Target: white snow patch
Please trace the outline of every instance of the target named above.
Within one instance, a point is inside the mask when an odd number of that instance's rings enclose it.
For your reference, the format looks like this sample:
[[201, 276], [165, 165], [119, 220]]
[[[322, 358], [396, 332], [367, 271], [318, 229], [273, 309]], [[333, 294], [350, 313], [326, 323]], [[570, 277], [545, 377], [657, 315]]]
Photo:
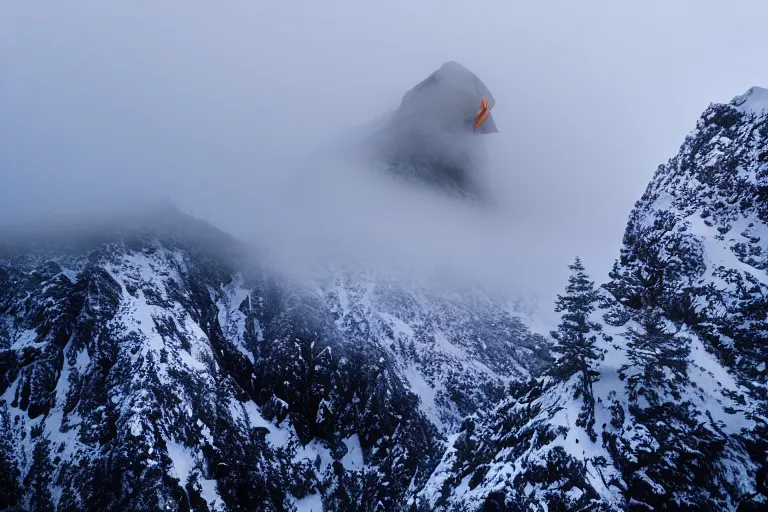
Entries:
[[729, 247], [727, 242], [718, 240], [715, 237], [714, 229], [707, 226], [697, 214], [689, 216], [686, 220], [690, 223], [692, 234], [697, 235], [704, 246], [709, 257], [714, 264], [741, 271], [754, 277], [764, 285], [768, 286], [768, 275], [764, 272], [740, 261]]
[[267, 441], [276, 447], [287, 447], [291, 438], [291, 432], [268, 421], [262, 416], [256, 403], [251, 401], [240, 404], [245, 411], [250, 428], [264, 427], [270, 431], [266, 436]]
[[322, 503], [322, 497], [320, 493], [311, 494], [301, 499], [296, 501], [297, 512], [323, 512], [324, 510]]
[[168, 454], [173, 463], [173, 469], [182, 486], [186, 485], [189, 474], [194, 465], [194, 461], [187, 448], [182, 445], [181, 444], [171, 440], [167, 440], [166, 442]]
[[439, 409], [435, 402], [435, 397], [438, 391], [435, 387], [430, 386], [421, 373], [414, 366], [409, 366], [404, 369], [403, 373], [410, 385], [411, 391], [420, 398], [420, 408], [430, 420], [433, 423], [441, 430], [445, 427], [439, 417]]
[[[721, 364], [717, 361], [716, 357], [707, 351], [704, 345], [696, 335], [686, 331], [686, 336], [692, 337], [691, 348], [691, 365], [689, 365], [689, 376], [691, 380], [698, 388], [700, 408], [710, 413], [715, 422], [722, 422], [721, 426], [723, 431], [730, 434], [736, 434], [743, 428], [750, 428], [754, 427], [754, 421], [747, 418], [740, 405], [724, 395], [721, 390], [726, 390], [748, 395], [747, 390], [740, 387], [736, 381]], [[725, 407], [729, 407], [737, 412], [726, 412]]]
[[19, 414], [22, 422], [21, 427], [13, 430], [13, 434], [15, 438], [16, 445], [19, 449], [19, 468], [23, 474], [26, 474], [31, 464], [33, 451], [33, 440], [31, 436], [31, 421], [29, 421], [25, 411], [23, 411], [17, 407], [12, 406], [13, 398], [22, 379], [19, 376], [0, 398], [0, 402], [4, 401], [7, 405], [10, 419]]
[[64, 355], [63, 367], [57, 383], [56, 390], [55, 388], [56, 395], [54, 407], [59, 409], [63, 408], [64, 403], [66, 399], [66, 395], [69, 389], [69, 379], [70, 367], [67, 355], [71, 344], [68, 342], [63, 351]]
[[83, 374], [90, 363], [91, 359], [86, 348], [83, 348], [78, 354], [76, 360], [75, 368], [77, 369], [78, 373]]
[[220, 501], [220, 496], [218, 492], [217, 484], [216, 480], [203, 479], [201, 477], [199, 481], [201, 488], [201, 496], [208, 504], [210, 508], [215, 502]]
[[445, 451], [440, 462], [433, 471], [420, 494], [426, 497], [430, 503], [434, 505], [434, 503], [442, 491], [443, 485], [446, 479], [453, 475], [453, 468], [452, 464], [455, 460], [456, 451], [454, 445], [459, 436], [458, 432], [447, 436], [447, 441], [445, 444]]
[[456, 486], [455, 492], [456, 496], [461, 497], [465, 495], [469, 489], [469, 481], [472, 475], [470, 474], [465, 476], [457, 487]]
[[357, 433], [343, 440], [347, 448], [347, 452], [341, 460], [341, 462], [345, 469], [350, 470], [359, 470], [363, 468], [364, 464], [363, 454]]
[[126, 292], [132, 303], [134, 310], [130, 316], [139, 331], [140, 331], [149, 339], [151, 348], [156, 351], [160, 351], [164, 347], [163, 338], [156, 333], [152, 313], [155, 308], [147, 304], [144, 299], [135, 300]]
[[329, 449], [317, 440], [312, 440], [304, 446], [299, 446], [291, 462], [297, 462], [307, 458], [313, 465], [319, 455], [320, 458], [320, 464], [319, 473], [324, 473], [326, 468], [330, 465], [333, 459]]
[[395, 332], [402, 334], [408, 337], [413, 337], [415, 334], [414, 330], [406, 323], [397, 317], [387, 313], [381, 312], [376, 313], [383, 319], [389, 323]]
[[[559, 401], [560, 408], [553, 416], [550, 421], [551, 426], [564, 426], [569, 428], [563, 439], [559, 437], [551, 443], [551, 446], [561, 446], [578, 460], [604, 455], [601, 441], [593, 442], [584, 429], [577, 426], [576, 421], [581, 411], [582, 402], [571, 398], [573, 394], [573, 390], [577, 385], [578, 374], [567, 381], [553, 388], [546, 396], [552, 397], [553, 403], [543, 402], [545, 408], [549, 409]], [[597, 417], [600, 407], [597, 403], [594, 408]], [[594, 486], [596, 482], [591, 482]]]
[[201, 434], [206, 441], [212, 446], [214, 445], [214, 442], [212, 437], [211, 432], [208, 426], [204, 424], [203, 424], [198, 418], [197, 423], [201, 428]]
[[201, 371], [206, 371], [207, 369], [204, 363], [203, 363], [197, 359], [185, 350], [178, 350], [178, 355], [185, 365], [191, 369], [195, 369]]
[[[659, 211], [666, 211], [671, 208], [675, 198], [668, 192], [662, 190], [658, 195], [653, 204], [654, 208]], [[646, 227], [652, 226], [655, 221], [655, 216], [651, 215], [647, 215], [643, 220], [641, 224]]]
[[129, 420], [131, 436], [136, 437], [140, 437], [143, 432], [143, 427], [139, 416], [134, 416]]
[[[69, 360], [66, 356], [71, 345], [69, 341], [63, 351], [65, 355], [62, 370], [55, 391], [55, 403], [51, 410], [43, 419], [45, 431], [45, 436], [52, 442], [52, 449], [56, 448], [56, 454], [64, 460], [69, 460], [79, 444], [77, 427], [64, 432], [60, 431], [65, 421], [64, 410], [66, 396], [70, 386], [69, 381], [70, 369]], [[80, 418], [74, 410], [68, 416], [70, 427], [76, 427]], [[61, 489], [55, 485], [53, 489], [55, 501], [61, 496]], [[61, 469], [57, 466], [56, 471]]]
[[71, 269], [66, 268], [62, 267], [60, 273], [67, 277], [72, 283], [76, 283], [78, 279], [77, 276], [77, 272]]
[[[259, 341], [264, 341], [265, 339], [264, 332], [260, 322], [259, 323], [258, 319], [253, 319], [254, 325], [254, 329], [256, 333], [256, 339]], [[251, 358], [253, 363], [253, 357], [251, 353]]]
[[239, 351], [253, 363], [255, 361], [253, 355], [243, 344], [245, 328], [246, 315], [239, 310], [242, 303], [250, 297], [251, 291], [243, 286], [245, 281], [244, 277], [240, 273], [233, 275], [233, 281], [225, 287], [223, 296], [217, 301], [216, 305], [219, 310], [218, 317], [223, 333], [227, 339], [231, 341]]
[[13, 341], [10, 348], [12, 350], [18, 351], [22, 349], [35, 344], [36, 343], [37, 331], [34, 329], [26, 329], [21, 331], [13, 337]]

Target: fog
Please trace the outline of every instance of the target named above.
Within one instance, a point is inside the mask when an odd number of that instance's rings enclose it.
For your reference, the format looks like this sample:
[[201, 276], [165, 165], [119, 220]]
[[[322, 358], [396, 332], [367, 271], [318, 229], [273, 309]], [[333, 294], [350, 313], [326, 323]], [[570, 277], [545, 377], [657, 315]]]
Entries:
[[[768, 13], [765, 2], [651, 1], [631, 7], [614, 2], [389, 1], [377, 3], [341, 2], [224, 2], [38, 3], [4, 2], [0, 7], [0, 224], [19, 225], [32, 219], [79, 218], [119, 209], [141, 209], [158, 200], [168, 201], [236, 236], [267, 248], [286, 265], [323, 256], [391, 258], [405, 267], [433, 267], [446, 274], [507, 284], [524, 294], [535, 293], [548, 305], [566, 282], [568, 262], [580, 254], [593, 277], [603, 281], [618, 252], [628, 214], [657, 167], [674, 154], [709, 102], [726, 102], [754, 85], [768, 85], [768, 67], [763, 65], [768, 36], [763, 26]], [[500, 132], [486, 136], [487, 164], [486, 182], [496, 201], [491, 208], [478, 208], [393, 184], [360, 167], [360, 161], [338, 149], [364, 126], [397, 107], [403, 93], [447, 61], [456, 60], [480, 76], [497, 100], [493, 115]]]

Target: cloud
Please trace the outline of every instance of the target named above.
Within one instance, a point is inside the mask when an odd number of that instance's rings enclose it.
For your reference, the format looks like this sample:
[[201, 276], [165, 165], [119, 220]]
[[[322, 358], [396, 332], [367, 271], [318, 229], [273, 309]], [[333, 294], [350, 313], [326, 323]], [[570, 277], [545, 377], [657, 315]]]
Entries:
[[[151, 200], [166, 198], [242, 238], [260, 238], [287, 253], [311, 246], [385, 248], [412, 261], [428, 262], [458, 273], [497, 275], [551, 299], [563, 286], [569, 262], [579, 253], [593, 276], [603, 280], [618, 250], [627, 216], [658, 164], [673, 155], [702, 110], [712, 101], [727, 101], [754, 85], [768, 85], [768, 71], [761, 64], [768, 37], [761, 25], [768, 10], [763, 2], [734, 2], [725, 10], [719, 2], [647, 2], [634, 8], [608, 1], [518, 3], [396, 0], [379, 4], [343, 2], [296, 2], [137, 2], [103, 5], [77, 1], [40, 7], [17, 2], [4, 5], [0, 25], [0, 216], [4, 223], [115, 207], [142, 208]], [[500, 132], [488, 138], [488, 182], [500, 199], [496, 210], [482, 212], [364, 179], [352, 161], [323, 148], [398, 105], [402, 93], [449, 59], [463, 63], [486, 83], [498, 101], [493, 113]]]

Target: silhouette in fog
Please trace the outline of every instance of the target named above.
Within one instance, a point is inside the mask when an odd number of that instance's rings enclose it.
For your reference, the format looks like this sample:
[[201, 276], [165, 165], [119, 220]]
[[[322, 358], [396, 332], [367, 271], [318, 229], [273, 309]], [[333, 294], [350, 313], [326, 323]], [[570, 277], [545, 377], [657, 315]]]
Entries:
[[478, 173], [482, 162], [481, 136], [499, 132], [490, 110], [495, 106], [495, 99], [483, 82], [473, 73], [457, 62], [447, 62], [421, 82], [405, 93], [399, 107], [378, 131], [366, 140], [364, 144], [391, 174], [417, 184], [425, 185], [466, 198], [482, 199], [483, 194]]

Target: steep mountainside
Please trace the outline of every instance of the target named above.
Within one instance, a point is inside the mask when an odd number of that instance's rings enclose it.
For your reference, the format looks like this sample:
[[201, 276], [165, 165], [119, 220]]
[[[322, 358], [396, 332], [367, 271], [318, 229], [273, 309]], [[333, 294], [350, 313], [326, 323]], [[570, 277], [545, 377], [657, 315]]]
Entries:
[[0, 261], [0, 440], [0, 509], [10, 505], [22, 510], [305, 510], [392, 510], [408, 508], [409, 499], [426, 481], [444, 449], [445, 434], [455, 431], [460, 418], [499, 401], [509, 380], [534, 374], [548, 363], [548, 347], [543, 337], [532, 335], [504, 304], [474, 290], [453, 296], [429, 287], [348, 273], [299, 284], [249, 265], [245, 248], [221, 232], [171, 211], [129, 224], [106, 227], [107, 236], [29, 238], [6, 249]]
[[768, 509], [768, 286], [768, 91], [756, 88], [728, 103], [709, 106], [674, 158], [660, 166], [629, 219], [620, 256], [602, 290], [593, 290], [577, 268], [562, 300], [563, 322], [556, 331], [561, 357], [544, 376], [510, 387], [509, 396], [491, 411], [467, 419], [420, 495], [426, 509], [459, 510], [762, 510]]
[[660, 166], [629, 218], [622, 250], [606, 282], [596, 287], [578, 259], [556, 309], [563, 318], [549, 340], [530, 333], [507, 301], [475, 289], [447, 289], [426, 281], [394, 279], [380, 273], [337, 271], [297, 282], [253, 264], [259, 257], [226, 235], [176, 212], [161, 212], [134, 222], [86, 229], [76, 237], [23, 236], [0, 250], [0, 509], [19, 510], [605, 510], [766, 510], [768, 504], [768, 91], [756, 88], [728, 103], [709, 106], [672, 160]]

